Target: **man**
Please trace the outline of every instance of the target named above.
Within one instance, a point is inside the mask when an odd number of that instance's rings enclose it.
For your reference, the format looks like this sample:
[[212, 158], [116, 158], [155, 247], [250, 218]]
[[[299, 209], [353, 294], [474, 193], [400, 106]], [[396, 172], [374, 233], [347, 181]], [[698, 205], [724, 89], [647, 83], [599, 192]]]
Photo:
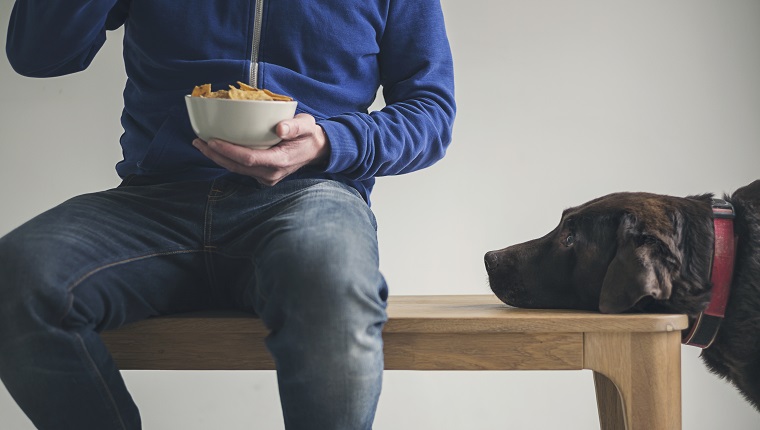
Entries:
[[[379, 270], [375, 220], [368, 206], [375, 176], [403, 174], [429, 166], [445, 155], [455, 114], [452, 61], [439, 0], [187, 0], [75, 0], [53, 3], [41, 0], [16, 0], [11, 17], [6, 50], [11, 64], [21, 74], [34, 77], [57, 76], [84, 70], [105, 41], [106, 32], [124, 25], [124, 58], [128, 78], [124, 92], [122, 149], [124, 158], [116, 168], [123, 181], [119, 188], [76, 197], [44, 213], [0, 239], [0, 379], [26, 414], [41, 429], [129, 429], [141, 427], [138, 411], [98, 333], [150, 316], [210, 308], [234, 308], [256, 313], [271, 331], [266, 343], [275, 360], [286, 428], [293, 429], [370, 429], [381, 387], [383, 365], [381, 332], [385, 319], [386, 284]], [[269, 150], [254, 150], [219, 141], [201, 142], [192, 132], [182, 98], [197, 84], [210, 83], [220, 89], [238, 81], [296, 98], [298, 115], [276, 126], [283, 141]], [[381, 84], [387, 107], [371, 114], [366, 112]]]

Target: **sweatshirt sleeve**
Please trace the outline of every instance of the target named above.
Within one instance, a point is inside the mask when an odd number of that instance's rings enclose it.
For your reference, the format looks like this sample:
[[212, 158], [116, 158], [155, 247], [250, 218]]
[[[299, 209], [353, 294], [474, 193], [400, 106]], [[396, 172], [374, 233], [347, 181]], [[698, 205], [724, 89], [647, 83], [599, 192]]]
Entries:
[[373, 177], [408, 173], [431, 165], [443, 157], [451, 140], [456, 109], [454, 95], [454, 81], [452, 57], [439, 0], [391, 0], [388, 18], [381, 42], [379, 57], [381, 82], [386, 105], [382, 110], [370, 113], [348, 113], [319, 122], [330, 140], [331, 153], [326, 172], [342, 174], [356, 180], [365, 180]]
[[106, 41], [106, 30], [113, 30], [123, 24], [126, 18], [127, 0], [72, 0], [60, 1], [38, 0], [16, 0], [10, 17], [6, 47], [6, 51], [10, 64], [19, 74], [31, 77], [46, 77], [59, 76], [81, 71], [88, 67], [97, 52]]

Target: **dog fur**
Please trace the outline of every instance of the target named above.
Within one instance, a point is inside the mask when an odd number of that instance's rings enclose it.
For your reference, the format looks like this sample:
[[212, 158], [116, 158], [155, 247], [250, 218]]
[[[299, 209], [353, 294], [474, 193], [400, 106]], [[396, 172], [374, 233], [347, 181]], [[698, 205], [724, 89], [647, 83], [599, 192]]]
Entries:
[[[691, 323], [707, 307], [711, 292], [710, 276], [714, 241], [711, 194], [677, 197], [646, 193], [614, 193], [564, 211], [559, 225], [544, 237], [485, 254], [485, 261], [491, 289], [507, 305], [526, 308], [558, 308], [600, 311], [604, 313], [643, 312], [688, 314]], [[725, 316], [714, 343], [702, 352], [703, 360], [711, 371], [733, 383], [760, 412], [760, 179], [723, 198], [735, 207], [734, 232], [738, 239], [733, 281]]]

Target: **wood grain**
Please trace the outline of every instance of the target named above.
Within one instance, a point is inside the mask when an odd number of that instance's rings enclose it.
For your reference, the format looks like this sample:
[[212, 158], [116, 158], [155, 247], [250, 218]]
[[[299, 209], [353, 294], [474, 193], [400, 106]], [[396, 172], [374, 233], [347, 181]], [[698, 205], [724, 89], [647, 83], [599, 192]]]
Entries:
[[[384, 330], [385, 368], [389, 370], [571, 370], [590, 369], [594, 371], [601, 428], [605, 430], [677, 430], [681, 428], [680, 377], [680, 332], [688, 326], [685, 315], [639, 314], [608, 315], [580, 311], [515, 309], [502, 304], [493, 295], [452, 295], [448, 296], [393, 296], [389, 298], [387, 323]], [[259, 319], [245, 313], [228, 311], [211, 311], [152, 318], [101, 334], [120, 369], [185, 370], [270, 370], [276, 367], [264, 344], [267, 330]]]
[[[680, 332], [656, 332], [652, 333], [585, 333], [584, 367], [604, 375], [618, 390], [628, 430], [668, 430], [681, 428], [681, 387]], [[607, 408], [613, 401], [602, 401]], [[598, 391], [596, 395], [604, 395]]]

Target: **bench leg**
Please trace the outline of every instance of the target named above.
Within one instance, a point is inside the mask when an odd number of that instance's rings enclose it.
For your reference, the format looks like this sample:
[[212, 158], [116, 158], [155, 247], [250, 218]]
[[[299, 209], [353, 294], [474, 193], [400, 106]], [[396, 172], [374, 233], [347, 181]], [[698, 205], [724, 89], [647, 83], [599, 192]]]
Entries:
[[681, 394], [680, 331], [672, 332], [642, 333], [586, 333], [584, 340], [584, 368], [593, 370], [595, 374], [595, 381], [601, 428], [605, 430], [681, 430]]
[[625, 416], [619, 391], [612, 381], [601, 373], [593, 372], [599, 417], [601, 430], [625, 430]]

